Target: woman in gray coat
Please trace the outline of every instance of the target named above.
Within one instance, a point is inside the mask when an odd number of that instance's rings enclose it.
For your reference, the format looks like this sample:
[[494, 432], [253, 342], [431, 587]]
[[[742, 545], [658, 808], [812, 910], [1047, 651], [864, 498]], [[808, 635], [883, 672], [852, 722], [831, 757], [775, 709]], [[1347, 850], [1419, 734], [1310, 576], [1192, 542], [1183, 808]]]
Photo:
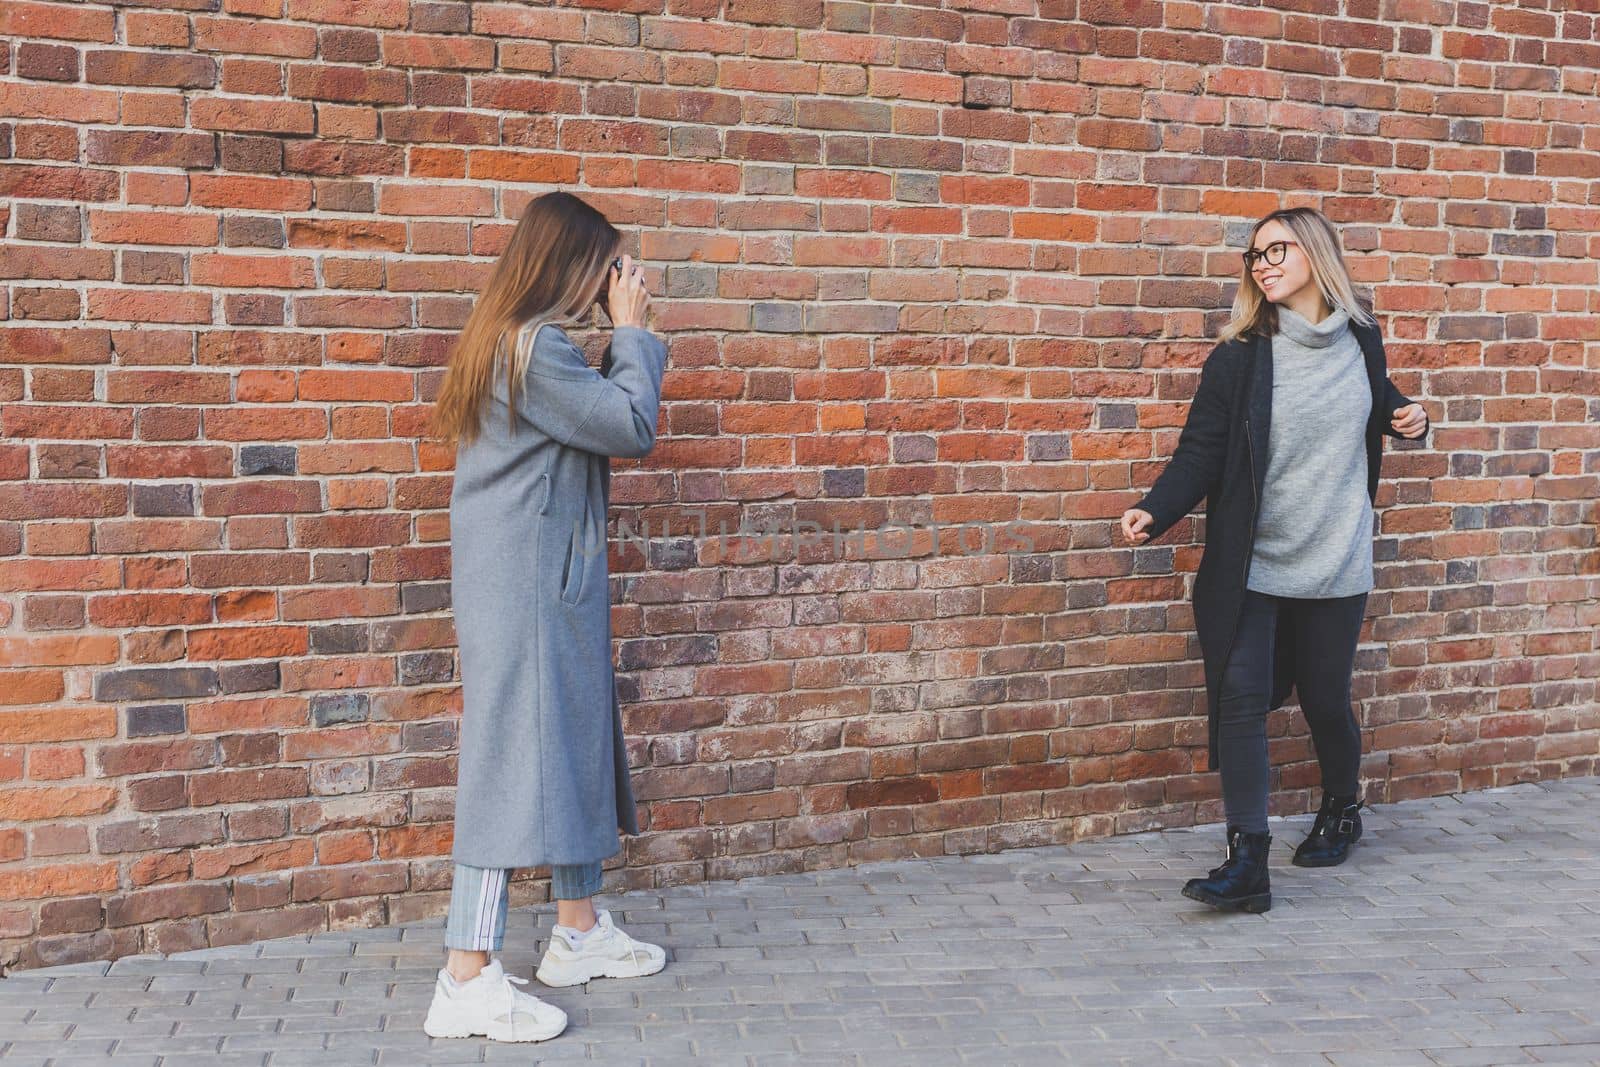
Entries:
[[[458, 444], [451, 508], [453, 603], [464, 688], [453, 858], [456, 862], [446, 937], [448, 952], [423, 1029], [432, 1036], [535, 1042], [560, 1034], [567, 1021], [561, 1010], [521, 991], [490, 954], [503, 945], [510, 868], [549, 865], [558, 918], [536, 977], [549, 986], [575, 985], [597, 977], [637, 977], [662, 970], [664, 950], [629, 938], [591, 899], [601, 886], [601, 861], [619, 851], [619, 830], [637, 832], [612, 664], [606, 531], [610, 456], [640, 457], [653, 448], [666, 346], [643, 327], [649, 299], [638, 265], [619, 253], [621, 236], [597, 210], [568, 193], [551, 193], [531, 201], [470, 315], [454, 351], [436, 414], [440, 431]], [[598, 303], [614, 326], [610, 349], [597, 372], [561, 327], [586, 318]]]

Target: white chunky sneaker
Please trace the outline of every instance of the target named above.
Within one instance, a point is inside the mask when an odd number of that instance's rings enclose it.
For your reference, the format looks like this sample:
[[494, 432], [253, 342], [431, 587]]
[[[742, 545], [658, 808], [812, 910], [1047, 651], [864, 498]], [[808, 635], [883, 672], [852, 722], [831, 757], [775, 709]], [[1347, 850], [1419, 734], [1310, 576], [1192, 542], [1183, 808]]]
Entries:
[[598, 924], [578, 939], [573, 939], [558, 927], [552, 934], [548, 948], [534, 976], [544, 985], [559, 987], [578, 985], [599, 977], [621, 978], [640, 977], [657, 973], [665, 967], [665, 951], [659, 946], [638, 941], [614, 925], [608, 910], [598, 910]]
[[435, 1038], [460, 1038], [485, 1035], [491, 1040], [505, 1042], [532, 1042], [550, 1039], [564, 1032], [568, 1019], [564, 1011], [514, 987], [527, 984], [527, 979], [506, 975], [499, 960], [493, 960], [475, 978], [453, 986], [445, 971], [440, 971], [431, 1005], [423, 1026], [425, 1033]]

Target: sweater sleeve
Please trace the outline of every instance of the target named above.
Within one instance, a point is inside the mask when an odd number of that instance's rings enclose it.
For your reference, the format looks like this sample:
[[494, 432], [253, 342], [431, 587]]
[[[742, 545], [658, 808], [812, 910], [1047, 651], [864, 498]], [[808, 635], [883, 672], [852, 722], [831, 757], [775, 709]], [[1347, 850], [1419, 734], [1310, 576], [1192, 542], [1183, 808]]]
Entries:
[[[1392, 425], [1393, 412], [1414, 402], [1402, 394], [1390, 379], [1385, 377], [1385, 402], [1387, 409], [1382, 420], [1385, 434], [1394, 438], [1413, 440], [1424, 440], [1431, 429], [1431, 420], [1426, 421], [1423, 433], [1420, 437], [1409, 439], [1395, 431]], [[1428, 418], [1424, 410], [1425, 419]]]
[[602, 375], [587, 364], [581, 351], [559, 330], [545, 339], [535, 338], [527, 377], [518, 397], [519, 414], [561, 444], [599, 454], [617, 457], [641, 457], [651, 452], [655, 440], [662, 382], [667, 354], [665, 343], [641, 327], [623, 326], [615, 328]]
[[1226, 452], [1229, 421], [1229, 393], [1225, 381], [1224, 355], [1219, 345], [1208, 358], [1202, 369], [1199, 383], [1173, 456], [1152, 487], [1136, 507], [1149, 513], [1155, 519], [1149, 531], [1151, 541], [1158, 537], [1189, 513], [1210, 491], [1220, 477]]

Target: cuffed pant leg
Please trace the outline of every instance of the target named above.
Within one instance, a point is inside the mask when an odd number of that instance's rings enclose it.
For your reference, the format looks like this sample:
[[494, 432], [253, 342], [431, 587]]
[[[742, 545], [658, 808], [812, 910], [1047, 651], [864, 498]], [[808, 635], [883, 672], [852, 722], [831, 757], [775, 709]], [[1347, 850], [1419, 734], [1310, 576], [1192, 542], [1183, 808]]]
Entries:
[[575, 900], [589, 898], [599, 893], [602, 885], [602, 862], [596, 861], [590, 863], [567, 865], [551, 865], [551, 896], [557, 900]]
[[449, 911], [447, 915], [445, 944], [447, 948], [471, 951], [498, 951], [503, 945], [509, 898], [509, 870], [479, 868], [456, 863], [454, 870]]

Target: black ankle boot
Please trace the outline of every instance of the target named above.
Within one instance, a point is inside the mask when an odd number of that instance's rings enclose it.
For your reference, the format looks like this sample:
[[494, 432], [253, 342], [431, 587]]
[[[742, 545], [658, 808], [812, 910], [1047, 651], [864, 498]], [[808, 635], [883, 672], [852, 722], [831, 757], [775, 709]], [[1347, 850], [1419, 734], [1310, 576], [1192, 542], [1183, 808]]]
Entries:
[[1188, 880], [1182, 891], [1184, 896], [1225, 910], [1258, 913], [1270, 910], [1271, 902], [1268, 857], [1271, 838], [1270, 833], [1252, 834], [1231, 826], [1228, 830], [1227, 857], [1223, 864], [1211, 871], [1208, 877]]
[[1354, 795], [1325, 794], [1310, 833], [1296, 850], [1292, 862], [1302, 867], [1324, 867], [1342, 864], [1347, 858], [1351, 847], [1362, 835], [1362, 824], [1359, 812], [1362, 804]]

